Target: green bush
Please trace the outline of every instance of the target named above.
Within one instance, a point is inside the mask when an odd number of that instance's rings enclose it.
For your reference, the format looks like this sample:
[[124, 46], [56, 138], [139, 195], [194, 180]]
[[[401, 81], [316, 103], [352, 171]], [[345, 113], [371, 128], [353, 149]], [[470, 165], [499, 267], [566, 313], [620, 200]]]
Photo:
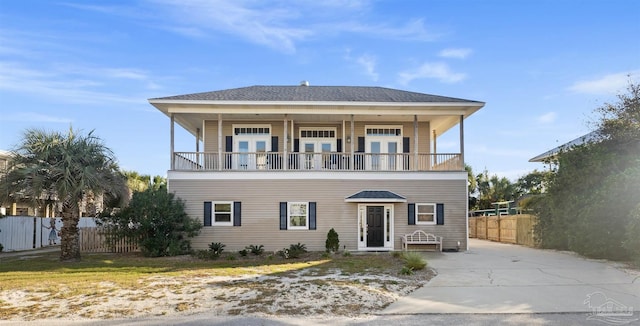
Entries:
[[0, 244], [0, 252], [2, 252], [4, 247], [2, 246], [4, 245]]
[[413, 268], [405, 266], [403, 266], [400, 272], [400, 274], [405, 275], [410, 275], [414, 274], [414, 272]]
[[626, 239], [623, 243], [623, 245], [632, 255], [631, 259], [635, 261], [636, 265], [640, 266], [640, 204], [635, 208], [630, 215], [630, 220], [626, 228]]
[[339, 237], [338, 233], [333, 229], [335, 228], [331, 228], [328, 232], [326, 241], [325, 242], [325, 246], [327, 251], [330, 252], [337, 252], [339, 249]]
[[416, 252], [405, 252], [403, 255], [403, 259], [405, 263], [404, 266], [411, 269], [412, 271], [421, 270], [425, 268], [427, 264], [426, 260], [423, 257], [420, 253]]
[[225, 245], [220, 242], [212, 242], [209, 246], [209, 250], [216, 256], [220, 256], [224, 250]]
[[165, 187], [150, 188], [142, 192], [135, 192], [128, 206], [115, 214], [101, 217], [101, 223], [109, 228], [108, 240], [117, 240], [127, 238], [137, 240], [143, 255], [153, 257], [178, 255], [188, 253], [191, 249], [189, 238], [196, 236], [199, 232], [202, 226], [200, 222], [189, 217], [185, 212], [184, 203], [172, 193], [168, 193]]
[[248, 255], [249, 251], [245, 248], [246, 249], [243, 249], [238, 252], [241, 255], [239, 256], [246, 257]]
[[298, 258], [303, 254], [307, 252], [306, 245], [304, 244], [299, 243], [295, 244], [291, 244], [289, 248], [284, 248], [284, 249], [277, 252], [278, 255], [286, 259], [297, 258]]
[[263, 254], [264, 252], [264, 245], [250, 245], [245, 248], [246, 249], [247, 249], [254, 255], [258, 256]]

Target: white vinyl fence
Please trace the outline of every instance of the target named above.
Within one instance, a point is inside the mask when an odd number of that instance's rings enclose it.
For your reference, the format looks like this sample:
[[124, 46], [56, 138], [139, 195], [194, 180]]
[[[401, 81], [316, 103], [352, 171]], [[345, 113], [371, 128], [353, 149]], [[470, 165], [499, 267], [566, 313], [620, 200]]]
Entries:
[[[47, 218], [27, 216], [8, 216], [0, 219], [0, 243], [4, 247], [2, 251], [12, 251], [25, 250], [49, 246], [50, 222], [52, 218]], [[96, 227], [95, 218], [81, 218], [77, 227]], [[63, 225], [61, 218], [55, 218], [55, 227], [57, 231], [56, 236], [60, 231]], [[56, 239], [56, 244], [60, 244], [59, 235]]]

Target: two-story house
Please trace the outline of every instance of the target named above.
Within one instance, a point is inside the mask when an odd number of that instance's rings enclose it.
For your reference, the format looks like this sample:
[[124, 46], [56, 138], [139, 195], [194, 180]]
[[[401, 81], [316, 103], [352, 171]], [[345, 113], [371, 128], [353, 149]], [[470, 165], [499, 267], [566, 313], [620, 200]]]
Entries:
[[[481, 102], [378, 87], [310, 86], [304, 82], [297, 86], [257, 86], [149, 99], [150, 103], [170, 118], [170, 169], [167, 175], [169, 190], [185, 201], [187, 214], [203, 222], [203, 230], [192, 242], [195, 249], [205, 249], [211, 242], [223, 242], [228, 250], [239, 250], [248, 245], [264, 245], [266, 250], [278, 250], [300, 241], [311, 250], [324, 250], [327, 233], [333, 227], [339, 235], [341, 249], [369, 251], [401, 250], [401, 235], [420, 229], [444, 238], [443, 248], [467, 248], [467, 174], [464, 169], [464, 120], [485, 105]], [[459, 153], [437, 153], [437, 138], [456, 125], [459, 129]], [[195, 151], [176, 151], [174, 147], [174, 130], [177, 123], [195, 138]]]

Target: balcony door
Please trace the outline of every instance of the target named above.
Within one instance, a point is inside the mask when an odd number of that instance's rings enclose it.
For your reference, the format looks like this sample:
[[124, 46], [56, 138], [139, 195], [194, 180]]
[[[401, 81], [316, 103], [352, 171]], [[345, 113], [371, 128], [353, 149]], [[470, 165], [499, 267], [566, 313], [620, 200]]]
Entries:
[[269, 128], [255, 127], [235, 127], [234, 125], [233, 150], [235, 158], [234, 161], [234, 168], [242, 170], [259, 170], [266, 169], [268, 163], [267, 158], [267, 154], [271, 149], [271, 137], [269, 132]]
[[392, 128], [386, 127], [366, 127], [365, 150], [367, 154], [366, 159], [366, 170], [372, 170], [379, 171], [398, 170], [402, 170], [402, 160], [401, 147], [403, 143], [402, 132], [401, 128], [393, 127]]
[[300, 130], [300, 142], [302, 153], [302, 168], [309, 170], [332, 169], [335, 162], [332, 162], [332, 157], [331, 152], [336, 152], [336, 146], [335, 129], [319, 128], [305, 128]]

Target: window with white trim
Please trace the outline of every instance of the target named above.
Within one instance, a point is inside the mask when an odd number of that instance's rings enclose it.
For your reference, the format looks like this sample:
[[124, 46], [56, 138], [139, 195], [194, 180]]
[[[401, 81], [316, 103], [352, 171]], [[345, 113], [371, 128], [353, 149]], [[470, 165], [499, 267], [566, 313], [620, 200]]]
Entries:
[[212, 220], [212, 226], [233, 226], [233, 202], [212, 202], [212, 213], [213, 217]]
[[432, 204], [416, 203], [415, 205], [416, 223], [417, 225], [421, 224], [422, 225], [436, 225], [436, 204]]
[[288, 225], [288, 229], [300, 229], [309, 230], [309, 202], [288, 202], [287, 217]]

